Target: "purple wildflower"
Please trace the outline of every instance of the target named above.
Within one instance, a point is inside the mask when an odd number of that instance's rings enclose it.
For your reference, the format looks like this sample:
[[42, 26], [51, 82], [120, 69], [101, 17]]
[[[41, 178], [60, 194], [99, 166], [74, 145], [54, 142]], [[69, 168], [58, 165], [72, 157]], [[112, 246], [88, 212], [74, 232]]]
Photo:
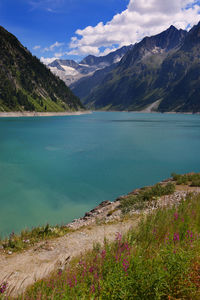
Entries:
[[93, 265], [92, 267], [89, 268], [89, 272], [92, 273], [93, 273], [94, 269]]
[[4, 282], [0, 285], [0, 294], [3, 294], [6, 290], [8, 283]]
[[101, 258], [104, 259], [105, 259], [106, 255], [106, 250], [103, 250], [101, 253]]
[[125, 273], [127, 273], [127, 271], [129, 267], [129, 262], [125, 259], [123, 259], [123, 268]]
[[180, 241], [179, 233], [174, 233], [173, 241], [176, 242]]
[[94, 293], [95, 293], [95, 288], [94, 283], [91, 287], [91, 292]]
[[75, 275], [73, 277], [75, 285], [76, 287], [77, 283], [77, 279]]
[[174, 215], [174, 220], [177, 220], [178, 218], [178, 212], [175, 212]]

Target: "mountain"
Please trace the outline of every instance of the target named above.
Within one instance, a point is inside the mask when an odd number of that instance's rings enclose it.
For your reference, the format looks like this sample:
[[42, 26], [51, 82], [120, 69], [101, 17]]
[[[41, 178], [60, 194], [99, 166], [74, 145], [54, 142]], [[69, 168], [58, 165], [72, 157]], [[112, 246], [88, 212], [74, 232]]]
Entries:
[[191, 112], [200, 112], [200, 21], [199, 24], [193, 27], [189, 32], [185, 39], [183, 44], [180, 49], [167, 58], [163, 63], [158, 76], [157, 85], [163, 89], [163, 95], [162, 100], [158, 108], [158, 110], [163, 112], [168, 111]]
[[120, 61], [123, 56], [132, 48], [132, 45], [128, 46], [124, 46], [104, 56], [100, 56], [98, 57], [91, 55], [88, 56], [79, 63], [82, 64], [92, 66], [96, 66], [99, 68], [103, 68], [111, 65]]
[[99, 70], [95, 71], [92, 75], [81, 78], [75, 82], [70, 85], [70, 87], [75, 95], [76, 95], [80, 98], [83, 99], [89, 95], [94, 88], [94, 87], [99, 85], [100, 82], [104, 79], [106, 75], [116, 67], [116, 64], [113, 64], [109, 66]]
[[91, 77], [94, 73], [95, 71], [103, 69], [110, 66], [115, 63], [121, 60], [125, 53], [132, 48], [132, 45], [128, 46], [125, 46], [104, 56], [101, 56], [97, 57], [93, 55], [90, 55], [85, 58], [79, 63], [76, 62], [72, 60], [67, 60], [57, 59], [52, 62], [53, 63], [48, 64], [48, 66], [52, 72], [63, 80], [64, 80], [66, 84], [70, 86], [76, 82], [80, 79], [87, 77], [87, 78]]
[[32, 111], [72, 111], [84, 108], [80, 101], [60, 79], [51, 73], [49, 69], [45, 66], [35, 57], [18, 41], [16, 37], [0, 26], [0, 111], [25, 111], [23, 110]]
[[[81, 91], [81, 93], [78, 85], [73, 86], [72, 89], [76, 94], [81, 96], [84, 104], [93, 109], [116, 110], [140, 110], [154, 103], [159, 104], [164, 96], [165, 95], [163, 81], [162, 77], [166, 75], [163, 67], [168, 59], [177, 53], [186, 39], [187, 31], [181, 30], [177, 30], [174, 26], [170, 26], [171, 27], [159, 34], [151, 37], [146, 37], [140, 42], [134, 45], [131, 50], [126, 53], [121, 60], [111, 71], [106, 72], [105, 76], [102, 76], [101, 80], [92, 87], [88, 94]], [[91, 78], [81, 82], [82, 86], [85, 86], [85, 90], [89, 84], [90, 86]], [[168, 91], [169, 82], [165, 82], [166, 91]]]

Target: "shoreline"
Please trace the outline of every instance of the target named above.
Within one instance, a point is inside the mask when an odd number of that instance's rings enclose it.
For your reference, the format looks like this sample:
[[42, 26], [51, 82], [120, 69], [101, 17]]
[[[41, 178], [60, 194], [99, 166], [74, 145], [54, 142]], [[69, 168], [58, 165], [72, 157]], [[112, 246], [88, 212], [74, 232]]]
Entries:
[[0, 118], [9, 117], [44, 117], [61, 116], [77, 116], [85, 114], [92, 114], [92, 111], [86, 110], [87, 111], [83, 111], [67, 112], [31, 112], [27, 111], [21, 112], [0, 112]]
[[27, 111], [21, 112], [0, 112], [0, 118], [9, 118], [16, 117], [14, 118], [23, 117], [47, 117], [66, 116], [77, 116], [87, 114], [91, 114], [95, 112], [122, 112], [148, 114], [156, 113], [159, 114], [175, 114], [194, 115], [200, 115], [200, 112], [194, 112], [196, 113], [190, 112], [163, 112], [163, 113], [156, 111], [147, 111], [143, 110], [139, 111], [118, 111], [112, 110], [108, 111], [100, 110], [88, 110], [84, 111], [66, 112], [31, 112]]
[[146, 114], [176, 114], [193, 115], [200, 115], [200, 112], [179, 112], [171, 111], [167, 112], [153, 111], [140, 110], [140, 111], [125, 110], [119, 111], [121, 110], [92, 110], [92, 112], [124, 112], [129, 113]]

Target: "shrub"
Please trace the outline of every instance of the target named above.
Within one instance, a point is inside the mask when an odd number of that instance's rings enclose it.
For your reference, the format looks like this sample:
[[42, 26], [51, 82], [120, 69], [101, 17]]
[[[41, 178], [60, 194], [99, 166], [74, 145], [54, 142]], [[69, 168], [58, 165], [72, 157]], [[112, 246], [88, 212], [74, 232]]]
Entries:
[[172, 173], [172, 177], [173, 179], [176, 183], [176, 184], [180, 185], [185, 184], [183, 185], [188, 185], [196, 187], [199, 187], [200, 185], [200, 173], [192, 173], [180, 175], [181, 174]]
[[123, 215], [129, 212], [134, 209], [141, 209], [145, 208], [148, 203], [152, 201], [154, 201], [159, 197], [166, 195], [173, 194], [175, 191], [175, 185], [172, 183], [168, 183], [165, 185], [157, 184], [152, 187], [148, 188], [141, 189], [138, 194], [139, 195], [133, 195], [131, 194], [124, 198], [120, 200], [120, 207], [122, 211]]

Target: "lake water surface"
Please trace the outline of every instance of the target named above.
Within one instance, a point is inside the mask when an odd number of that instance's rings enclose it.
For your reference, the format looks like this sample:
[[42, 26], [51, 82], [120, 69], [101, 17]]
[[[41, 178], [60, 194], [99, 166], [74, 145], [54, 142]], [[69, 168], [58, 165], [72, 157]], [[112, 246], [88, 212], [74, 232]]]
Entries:
[[91, 209], [104, 200], [113, 200], [120, 195], [125, 194], [138, 187], [153, 184], [170, 176], [172, 172], [182, 173], [193, 171], [200, 172], [200, 115], [164, 114], [150, 114], [119, 112], [96, 112], [90, 115], [59, 117], [2, 118], [0, 118], [0, 232], [1, 236], [8, 234], [12, 231], [18, 232], [26, 227], [48, 224], [63, 224], [83, 215], [87, 211]]

